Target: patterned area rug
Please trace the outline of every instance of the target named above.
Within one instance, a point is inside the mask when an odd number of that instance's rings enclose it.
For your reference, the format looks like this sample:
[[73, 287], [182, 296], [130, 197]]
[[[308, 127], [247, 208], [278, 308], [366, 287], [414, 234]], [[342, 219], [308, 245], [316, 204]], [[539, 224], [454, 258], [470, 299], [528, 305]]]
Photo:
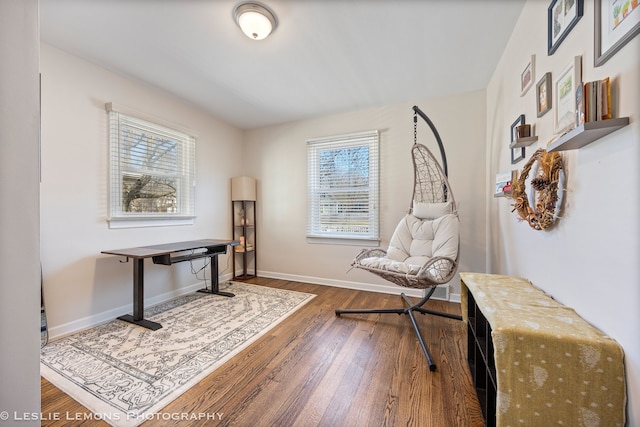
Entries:
[[312, 299], [316, 295], [237, 282], [229, 282], [220, 285], [220, 289], [234, 293], [236, 297], [231, 298], [201, 293], [189, 294], [145, 310], [145, 318], [162, 324], [163, 328], [154, 331], [117, 320], [51, 342], [41, 350], [41, 375], [92, 411], [96, 419], [101, 419], [114, 426], [135, 426], [152, 418], [154, 414]]

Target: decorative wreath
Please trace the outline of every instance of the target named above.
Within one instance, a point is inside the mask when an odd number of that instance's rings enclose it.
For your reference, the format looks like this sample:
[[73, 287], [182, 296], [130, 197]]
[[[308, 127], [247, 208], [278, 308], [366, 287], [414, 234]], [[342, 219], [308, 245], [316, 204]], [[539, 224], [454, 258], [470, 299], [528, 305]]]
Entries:
[[[522, 172], [518, 178], [512, 185], [512, 195], [515, 202], [513, 211], [517, 211], [520, 219], [528, 222], [531, 227], [537, 230], [544, 230], [551, 226], [557, 219], [561, 204], [565, 178], [562, 159], [559, 153], [555, 152], [550, 153], [543, 149], [538, 149], [524, 166]], [[531, 180], [527, 186], [526, 180], [531, 172]], [[527, 196], [527, 187], [530, 187], [530, 194]]]

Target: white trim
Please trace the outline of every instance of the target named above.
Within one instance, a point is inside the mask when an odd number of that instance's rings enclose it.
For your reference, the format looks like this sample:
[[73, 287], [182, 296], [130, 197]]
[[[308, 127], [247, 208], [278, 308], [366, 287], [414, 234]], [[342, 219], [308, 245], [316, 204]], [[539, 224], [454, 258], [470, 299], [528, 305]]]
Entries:
[[[76, 332], [93, 327], [112, 320], [122, 315], [131, 314], [133, 306], [133, 301], [125, 305], [63, 324], [53, 327], [48, 330], [49, 338], [51, 340], [57, 339]], [[180, 296], [194, 292], [205, 287], [205, 281], [201, 281], [160, 295], [144, 299], [144, 307], [150, 307], [170, 300]], [[219, 277], [219, 282], [222, 283], [231, 279], [232, 275], [229, 273]]]
[[[398, 286], [374, 284], [346, 281], [279, 273], [260, 271], [259, 277], [271, 278], [350, 289], [397, 295], [404, 292], [407, 296], [421, 298], [424, 290], [409, 288], [403, 288]], [[54, 327], [48, 330], [50, 340], [58, 339], [70, 334], [107, 322], [125, 314], [130, 314], [132, 310], [132, 302], [128, 304]], [[194, 292], [205, 287], [205, 281], [201, 281], [160, 295], [145, 299], [144, 308], [159, 304], [180, 296]], [[460, 294], [449, 294], [449, 302], [460, 303]], [[219, 282], [223, 283], [232, 279], [232, 274], [228, 273], [220, 276]], [[437, 297], [431, 297], [435, 300], [445, 300]]]
[[354, 246], [377, 247], [380, 245], [380, 239], [374, 239], [342, 238], [331, 237], [313, 236], [307, 236], [306, 239], [307, 243], [320, 244], [343, 245]]
[[127, 218], [123, 217], [115, 217], [107, 219], [110, 229], [117, 229], [132, 228], [145, 227], [168, 226], [193, 225], [195, 224], [195, 216], [188, 216], [190, 217], [172, 218], [160, 218], [142, 217], [138, 218], [134, 217]]
[[[313, 277], [270, 272], [258, 271], [258, 277], [272, 278], [314, 284], [331, 286], [341, 288], [382, 293], [394, 295], [399, 295], [404, 292], [407, 296], [420, 298], [424, 296], [424, 290], [412, 288], [408, 288], [392, 285], [376, 284], [355, 282]], [[449, 295], [449, 299], [441, 298], [432, 295], [432, 299], [459, 303], [459, 293], [456, 301], [452, 301], [451, 294], [446, 291], [447, 295]], [[441, 285], [444, 287], [449, 285]]]
[[115, 112], [120, 113], [150, 122], [184, 133], [198, 140], [198, 135], [189, 128], [179, 125], [158, 117], [118, 104], [111, 102], [109, 102], [105, 104], [105, 110], [108, 112], [114, 111]]

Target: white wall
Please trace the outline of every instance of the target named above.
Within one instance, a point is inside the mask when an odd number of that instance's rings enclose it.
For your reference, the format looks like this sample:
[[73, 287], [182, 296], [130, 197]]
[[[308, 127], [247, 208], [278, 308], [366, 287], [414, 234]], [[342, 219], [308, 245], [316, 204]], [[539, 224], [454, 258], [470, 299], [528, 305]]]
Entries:
[[[362, 247], [306, 243], [306, 187], [307, 183], [306, 152], [306, 140], [312, 138], [375, 129], [381, 132], [381, 247], [386, 248], [396, 225], [409, 208], [412, 194], [413, 173], [410, 149], [413, 143], [413, 104], [402, 104], [291, 123], [248, 131], [245, 138], [247, 159], [246, 172], [258, 179], [258, 268], [259, 274], [340, 286], [363, 288], [375, 283], [377, 289], [396, 290], [400, 289], [368, 273], [358, 270], [348, 271], [351, 260]], [[439, 99], [417, 100], [416, 104], [431, 118], [440, 134], [446, 149], [450, 180], [458, 206], [461, 220], [461, 260], [460, 271], [477, 271], [485, 269], [485, 201], [484, 196], [485, 158], [485, 92], [480, 91]], [[439, 160], [439, 149], [431, 131], [426, 123], [419, 117], [418, 141], [425, 144]], [[452, 293], [459, 293], [459, 279], [452, 282]]]
[[[242, 173], [242, 132], [159, 90], [114, 73], [44, 44], [41, 48], [42, 92], [42, 142], [41, 235], [45, 296], [50, 327], [52, 337], [130, 312], [132, 308], [132, 263], [121, 263], [120, 257], [101, 255], [102, 250], [114, 249], [202, 238], [231, 238], [229, 195], [231, 177]], [[106, 102], [114, 102], [192, 130], [198, 137], [196, 149], [197, 165], [196, 224], [188, 226], [160, 227], [125, 229], [109, 229], [106, 219], [108, 211], [108, 147]], [[199, 282], [191, 273], [188, 262], [169, 267], [153, 265], [149, 260], [145, 267], [145, 297], [153, 302], [184, 291], [184, 287]], [[227, 257], [220, 256], [221, 275], [227, 264]]]
[[511, 213], [511, 201], [506, 199], [491, 200], [491, 193], [486, 193], [489, 204], [489, 271], [526, 277], [563, 303], [576, 309], [580, 315], [619, 342], [625, 351], [629, 405], [629, 425], [640, 425], [640, 310], [638, 222], [640, 202], [639, 198], [640, 120], [640, 37], [636, 37], [603, 66], [594, 69], [594, 2], [586, 0], [584, 15], [573, 30], [552, 56], [546, 54], [547, 2], [529, 0], [525, 7], [499, 65], [487, 89], [487, 189], [491, 188], [491, 181], [497, 172], [512, 169], [507, 146], [509, 139], [509, 125], [523, 112], [528, 123], [535, 123], [539, 142], [526, 150], [526, 159], [516, 165], [520, 170], [536, 148], [543, 148], [553, 135], [553, 109], [541, 118], [536, 118], [534, 86], [524, 97], [520, 97], [519, 77], [531, 54], [535, 54], [535, 83], [548, 71], [554, 80], [575, 55], [582, 55], [583, 81], [589, 81], [609, 77], [613, 78], [614, 114], [619, 117], [630, 116], [630, 125], [581, 149], [562, 153], [568, 175], [564, 207], [557, 225], [548, 231], [535, 231]]
[[40, 271], [39, 266], [39, 145], [38, 55], [39, 47], [38, 0], [22, 1], [4, 1], [0, 5], [0, 195], [3, 202], [0, 207], [0, 424], [11, 425], [38, 426], [40, 421], [15, 421], [26, 418], [22, 414], [38, 414], [40, 409], [39, 347], [40, 343], [39, 320]]

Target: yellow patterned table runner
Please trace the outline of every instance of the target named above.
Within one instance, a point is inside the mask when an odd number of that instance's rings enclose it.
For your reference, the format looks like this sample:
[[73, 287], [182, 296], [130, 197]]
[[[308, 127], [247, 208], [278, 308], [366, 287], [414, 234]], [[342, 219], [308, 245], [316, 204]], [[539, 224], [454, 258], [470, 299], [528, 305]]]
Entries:
[[626, 391], [624, 367], [624, 354], [620, 345], [581, 318], [574, 310], [561, 304], [525, 279], [510, 276], [460, 272], [463, 319], [467, 322], [468, 291], [472, 294], [477, 304], [491, 326], [497, 377], [497, 401], [496, 420], [498, 426], [623, 426], [625, 422]]

